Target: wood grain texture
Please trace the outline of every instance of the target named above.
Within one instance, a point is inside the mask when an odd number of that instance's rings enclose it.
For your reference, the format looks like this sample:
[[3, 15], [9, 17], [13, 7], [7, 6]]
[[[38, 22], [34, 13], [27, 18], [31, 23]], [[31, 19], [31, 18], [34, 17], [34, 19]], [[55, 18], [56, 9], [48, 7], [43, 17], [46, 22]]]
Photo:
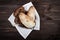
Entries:
[[40, 29], [42, 30], [36, 31], [32, 31], [30, 35], [28, 36], [26, 40], [35, 40], [33, 39], [38, 40], [56, 40], [60, 39], [60, 0], [0, 0], [0, 40], [25, 40], [23, 38], [18, 32], [15, 27], [12, 26], [8, 20], [9, 16], [11, 15], [14, 10], [20, 6], [22, 6], [22, 5], [27, 3], [31, 1], [34, 5], [40, 16], [41, 20], [40, 19], [41, 23], [40, 26], [41, 24], [40, 28], [41, 27]]

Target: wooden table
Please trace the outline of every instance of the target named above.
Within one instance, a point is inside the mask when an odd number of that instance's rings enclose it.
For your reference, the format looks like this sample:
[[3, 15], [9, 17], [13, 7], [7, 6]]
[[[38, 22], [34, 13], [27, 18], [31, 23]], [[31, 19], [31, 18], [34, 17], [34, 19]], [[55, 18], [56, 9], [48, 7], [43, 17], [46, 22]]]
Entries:
[[32, 31], [31, 33], [27, 38], [27, 40], [36, 40], [34, 39], [39, 40], [55, 40], [56, 38], [56, 40], [60, 39], [60, 0], [0, 0], [0, 40], [24, 40], [22, 36], [17, 32], [16, 28], [12, 26], [10, 22], [8, 20], [9, 16], [11, 15], [14, 10], [20, 6], [22, 6], [22, 5], [27, 3], [31, 1], [34, 5], [40, 16], [41, 20], [40, 19], [41, 22], [40, 27], [41, 27], [39, 31]]

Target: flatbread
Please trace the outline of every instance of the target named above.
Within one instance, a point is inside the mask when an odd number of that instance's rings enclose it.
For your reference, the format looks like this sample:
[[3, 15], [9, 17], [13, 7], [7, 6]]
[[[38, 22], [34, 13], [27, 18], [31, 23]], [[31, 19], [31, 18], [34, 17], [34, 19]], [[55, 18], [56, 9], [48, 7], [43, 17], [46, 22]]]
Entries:
[[20, 19], [23, 25], [24, 25], [28, 28], [33, 28], [35, 26], [35, 22], [30, 19], [30, 17], [23, 13], [20, 13], [19, 16]]
[[19, 7], [19, 8], [15, 10], [14, 14], [15, 18], [15, 22], [21, 25], [22, 25], [27, 28], [33, 28], [35, 25], [35, 8], [32, 6], [31, 6], [28, 11], [28, 12], [24, 10], [24, 8], [23, 7]]

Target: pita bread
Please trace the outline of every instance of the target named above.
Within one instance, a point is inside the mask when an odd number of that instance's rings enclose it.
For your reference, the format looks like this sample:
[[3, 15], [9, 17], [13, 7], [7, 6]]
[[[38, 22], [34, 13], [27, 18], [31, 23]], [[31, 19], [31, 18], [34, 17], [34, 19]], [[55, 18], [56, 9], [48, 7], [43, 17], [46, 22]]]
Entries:
[[35, 8], [32, 6], [31, 6], [28, 11], [27, 15], [34, 21], [35, 19]]
[[23, 25], [27, 28], [33, 28], [35, 25], [35, 8], [32, 6], [31, 6], [28, 11], [28, 12], [25, 11], [23, 7], [19, 7], [19, 8], [15, 10], [14, 14], [15, 18], [15, 22], [21, 24], [19, 25]]
[[35, 22], [34, 22], [29, 18], [31, 17], [29, 17], [23, 13], [20, 13], [19, 16], [20, 19], [23, 25], [24, 25], [28, 28], [33, 28], [35, 26]]

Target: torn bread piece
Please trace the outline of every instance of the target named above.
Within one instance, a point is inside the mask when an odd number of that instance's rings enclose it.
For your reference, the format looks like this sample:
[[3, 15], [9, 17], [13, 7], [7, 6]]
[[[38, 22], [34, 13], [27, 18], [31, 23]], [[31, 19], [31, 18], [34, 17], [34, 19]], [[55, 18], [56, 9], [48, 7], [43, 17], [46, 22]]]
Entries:
[[34, 6], [31, 6], [28, 11], [27, 15], [34, 21], [35, 19], [35, 10]]
[[20, 12], [24, 12], [25, 13], [24, 7], [20, 6], [22, 7], [17, 7], [19, 8], [15, 9], [14, 14], [15, 17], [14, 21], [17, 25], [18, 24], [20, 25], [18, 26], [25, 27], [21, 22], [18, 15], [19, 15]]
[[35, 22], [30, 19], [30, 17], [29, 17], [23, 13], [21, 12], [19, 15], [19, 17], [23, 25], [24, 25], [28, 28], [33, 28], [35, 26]]

